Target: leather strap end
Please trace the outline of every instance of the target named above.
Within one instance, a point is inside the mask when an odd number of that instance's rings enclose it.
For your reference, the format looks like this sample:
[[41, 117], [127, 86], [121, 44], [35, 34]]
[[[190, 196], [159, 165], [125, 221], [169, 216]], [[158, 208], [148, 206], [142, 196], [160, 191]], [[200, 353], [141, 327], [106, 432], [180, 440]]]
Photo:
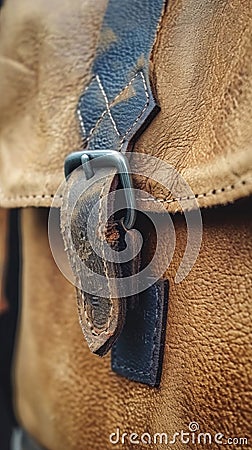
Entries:
[[128, 306], [125, 325], [121, 334], [117, 341], [114, 345], [112, 351], [112, 370], [118, 374], [130, 380], [146, 384], [153, 387], [158, 387], [160, 384], [164, 351], [167, 318], [168, 306], [168, 293], [169, 285], [167, 280], [160, 280], [140, 294], [137, 304], [132, 308]]
[[[126, 308], [125, 299], [110, 299], [92, 296], [86, 293], [77, 288], [77, 299], [80, 322], [82, 330], [88, 345], [91, 352], [102, 357], [109, 351], [120, 334], [124, 324]], [[101, 318], [105, 318], [104, 324], [101, 322]], [[110, 312], [107, 313], [108, 307], [110, 308]]]

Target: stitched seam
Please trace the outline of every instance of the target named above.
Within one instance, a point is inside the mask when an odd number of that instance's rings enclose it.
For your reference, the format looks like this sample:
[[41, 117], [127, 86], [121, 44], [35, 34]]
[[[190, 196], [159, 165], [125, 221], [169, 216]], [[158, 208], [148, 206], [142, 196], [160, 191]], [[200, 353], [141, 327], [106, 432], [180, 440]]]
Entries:
[[78, 118], [80, 122], [81, 130], [84, 136], [86, 142], [90, 142], [89, 141], [95, 130], [98, 126], [102, 120], [105, 115], [107, 114], [107, 110], [105, 109], [97, 121], [93, 128], [92, 127], [87, 138], [86, 137], [86, 131], [84, 121], [81, 114], [81, 100], [85, 95], [85, 94], [89, 87], [92, 82], [96, 77], [92, 77], [89, 82], [85, 88], [83, 93], [80, 98], [78, 102], [77, 113]]
[[[82, 308], [78, 301], [78, 304], [79, 320], [82, 327], [85, 328], [86, 324], [89, 326], [91, 333], [95, 336], [99, 336], [103, 333], [107, 332], [111, 321], [112, 315], [112, 306], [111, 306], [107, 324], [105, 329], [99, 330], [99, 332], [95, 330], [95, 326], [94, 325], [89, 318], [87, 311], [87, 303], [84, 295], [84, 291], [81, 288], [77, 290], [80, 292], [80, 293], [83, 304], [83, 308], [85, 319], [85, 324], [83, 320], [82, 309]], [[77, 274], [79, 272], [78, 267], [77, 260], [75, 256], [75, 251], [73, 251], [72, 256], [73, 262], [74, 260], [74, 265], [76, 269]], [[76, 275], [76, 279], [80, 280], [79, 281], [80, 286], [81, 285], [81, 281], [78, 275]]]
[[[82, 286], [81, 279], [79, 275], [81, 271], [80, 259], [78, 260], [76, 256], [75, 247], [74, 249], [71, 233], [71, 228], [67, 220], [64, 222], [68, 225], [65, 229], [65, 233], [63, 233], [63, 238], [65, 246], [65, 250], [70, 250], [69, 256], [70, 262], [74, 270], [74, 274], [77, 286], [81, 286], [76, 288], [77, 292], [77, 303], [79, 322], [83, 332], [85, 336], [87, 328], [87, 323], [91, 330], [91, 332], [94, 336], [98, 336], [103, 332], [97, 333], [94, 328], [93, 324], [89, 320], [87, 313], [86, 306], [86, 300], [84, 294], [84, 292], [81, 287]], [[63, 196], [62, 214], [68, 216], [67, 212], [68, 208], [69, 190], [68, 188], [68, 196]]]
[[[73, 243], [71, 233], [71, 227], [70, 227], [67, 219], [68, 215], [67, 212], [68, 208], [69, 196], [69, 189], [68, 194], [65, 198], [63, 195], [63, 202], [61, 210], [62, 217], [61, 218], [61, 222], [64, 216], [64, 223], [65, 233], [63, 233], [63, 238], [64, 242], [65, 250], [69, 250], [69, 260], [71, 264], [75, 270], [74, 274], [77, 285], [81, 286], [81, 280], [79, 276], [80, 268], [75, 254], [75, 250], [73, 247]], [[82, 316], [82, 306], [78, 294], [80, 292], [82, 292], [80, 288], [76, 288], [77, 292], [77, 303], [79, 322], [84, 333], [84, 326]]]
[[[77, 113], [81, 125], [81, 129], [84, 135], [84, 137], [86, 136], [86, 132], [84, 122], [81, 113], [81, 99], [84, 98], [86, 92], [93, 81], [96, 77], [93, 76], [90, 80], [86, 87], [85, 86], [84, 92], [81, 96], [78, 102]], [[107, 109], [105, 109], [99, 118], [94, 126], [90, 131], [88, 136], [85, 141], [88, 143], [96, 129], [99, 125], [103, 118], [107, 113]]]
[[189, 200], [198, 199], [214, 195], [217, 195], [227, 191], [231, 191], [236, 189], [239, 185], [242, 185], [251, 184], [251, 180], [240, 180], [237, 182], [232, 184], [225, 187], [213, 189], [210, 191], [205, 193], [190, 195], [192, 196], [177, 197], [169, 199], [165, 199], [156, 197], [151, 197], [143, 199], [140, 200], [142, 201], [151, 201], [159, 203], [170, 203]]
[[[234, 190], [241, 185], [247, 185], [251, 184], [251, 180], [239, 180], [237, 182], [227, 186], [220, 188], [213, 189], [209, 192], [205, 193], [196, 194], [192, 196], [182, 197], [178, 197], [171, 199], [164, 199], [156, 197], [152, 197], [144, 199], [141, 199], [141, 201], [150, 201], [157, 202], [170, 203], [185, 200], [189, 200], [206, 197], [213, 195], [217, 195], [226, 191], [230, 191]], [[54, 198], [62, 198], [62, 195], [58, 196], [53, 194], [45, 194], [39, 195], [33, 194], [35, 195], [20, 195], [12, 197], [2, 197], [2, 199], [10, 201], [14, 201], [20, 199], [26, 198], [27, 199], [34, 199], [39, 198], [37, 199], [49, 198], [53, 199]], [[0, 198], [1, 201], [1, 195]]]
[[[103, 330], [99, 333], [95, 331], [95, 329], [94, 325], [90, 320], [88, 314], [87, 315], [86, 301], [83, 290], [80, 290], [81, 294], [81, 296], [83, 303], [84, 314], [86, 322], [86, 323], [89, 327], [91, 331], [91, 333], [95, 336], [99, 336], [102, 332]], [[82, 323], [83, 325], [83, 320]]]
[[110, 109], [110, 105], [106, 94], [102, 84], [98, 75], [96, 75], [96, 78], [99, 86], [104, 98], [106, 105], [107, 111], [113, 126], [117, 135], [120, 136], [120, 134], [118, 130], [115, 122]]
[[81, 111], [81, 100], [84, 96], [90, 85], [94, 78], [95, 77], [92, 77], [86, 86], [83, 93], [80, 97], [78, 101], [77, 111], [77, 115], [79, 119], [82, 132], [85, 138], [86, 132], [84, 122], [82, 118]]
[[[109, 105], [109, 109], [113, 104], [120, 96], [125, 90], [126, 89], [130, 86], [137, 77], [139, 73], [140, 72], [137, 72], [128, 83], [128, 84], [125, 85], [122, 89], [116, 96], [113, 100]], [[99, 122], [98, 124], [100, 123], [100, 119], [99, 118], [97, 122]], [[93, 131], [94, 132], [96, 128], [96, 124]], [[105, 113], [107, 113], [107, 110], [105, 110]]]
[[128, 366], [120, 365], [118, 362], [117, 347], [117, 343], [115, 346], [115, 352], [114, 354], [115, 358], [115, 362], [116, 368], [126, 370], [126, 372], [130, 372], [135, 374], [147, 376], [149, 380], [151, 380], [154, 374], [153, 373], [154, 355], [156, 346], [157, 330], [157, 326], [159, 317], [159, 299], [157, 287], [158, 286], [154, 285], [157, 297], [157, 305], [155, 311], [155, 325], [154, 329], [152, 342], [153, 342], [152, 354], [151, 359], [151, 363], [148, 372], [144, 371], [136, 370], [138, 369], [129, 368]]
[[[117, 135], [121, 136], [118, 130], [114, 119], [111, 112], [111, 107], [114, 103], [120, 96], [133, 82], [137, 77], [139, 73], [143, 81], [146, 98], [146, 102], [141, 112], [134, 122], [125, 133], [122, 137], [120, 141], [121, 147], [125, 139], [125, 138], [140, 119], [148, 107], [150, 98], [148, 92], [147, 84], [144, 75], [142, 71], [138, 71], [132, 78], [123, 88], [116, 96], [110, 104], [100, 79], [98, 75], [92, 78], [86, 88], [82, 97], [84, 96], [91, 83], [95, 78], [97, 81], [103, 96], [106, 104], [106, 108], [98, 119], [94, 126], [90, 131], [89, 135], [86, 139], [86, 143], [90, 141], [94, 133], [100, 124], [106, 114], [108, 113], [112, 123]], [[83, 133], [86, 134], [84, 122], [81, 115], [81, 111], [80, 106], [81, 102], [79, 100], [77, 112], [78, 116], [81, 123], [81, 128]]]
[[[83, 291], [81, 291], [81, 295], [83, 300], [84, 314], [85, 314], [86, 322], [88, 325], [92, 334], [95, 336], [99, 336], [104, 333], [105, 334], [107, 333], [111, 323], [112, 319], [113, 304], [111, 296], [109, 296], [110, 304], [110, 309], [106, 325], [104, 329], [100, 330], [99, 331], [99, 332], [95, 331], [95, 329], [94, 325], [90, 320], [87, 313], [86, 303]], [[106, 181], [105, 181], [103, 185], [101, 190], [99, 206], [98, 219], [98, 228], [99, 230], [101, 225], [102, 201], [101, 201], [103, 194], [104, 190]], [[109, 278], [108, 269], [106, 263], [104, 250], [104, 246], [102, 245], [103, 256], [102, 260], [105, 272], [106, 277], [107, 281]]]
[[[141, 71], [137, 73], [134, 78], [135, 79], [138, 74], [139, 73], [142, 78], [145, 92], [146, 96], [146, 102], [141, 112], [133, 123], [126, 131], [120, 142], [120, 151], [121, 149], [126, 137], [134, 127], [143, 115], [149, 105], [150, 99], [146, 82], [144, 75], [142, 71]], [[133, 79], [132, 80], [133, 82]]]
[[0, 195], [0, 201], [1, 199], [1, 198], [6, 200], [10, 200], [11, 201], [24, 198], [29, 199], [34, 199], [38, 198], [41, 199], [45, 199], [61, 198], [62, 200], [63, 196], [62, 195], [58, 196], [59, 195], [49, 194], [43, 194], [39, 195], [33, 194], [35, 195], [19, 195], [11, 197], [5, 197]]
[[[114, 122], [115, 124], [114, 120], [111, 114], [110, 107], [112, 104], [122, 93], [131, 83], [134, 80], [132, 79], [129, 84], [124, 87], [110, 104], [109, 104], [107, 96], [105, 92], [102, 84], [98, 75], [96, 75], [96, 76], [92, 78], [86, 87], [82, 96], [82, 98], [83, 98], [91, 83], [94, 79], [97, 79], [98, 84], [100, 88], [106, 103], [106, 108], [98, 119], [94, 126], [90, 131], [88, 136], [85, 142], [89, 142], [93, 135], [96, 130], [100, 124], [105, 115], [110, 112], [110, 118], [112, 117], [112, 123]], [[81, 115], [81, 111], [80, 106], [81, 102], [79, 99], [77, 112], [79, 118], [80, 116], [83, 123], [83, 126], [85, 130], [85, 128], [84, 123]], [[117, 129], [116, 127], [116, 132], [119, 136], [120, 135]]]
[[77, 113], [81, 129], [82, 132], [85, 137], [86, 133], [86, 132], [84, 123], [81, 113], [79, 106], [77, 109]]
[[107, 110], [104, 110], [102, 114], [98, 120], [97, 121], [95, 125], [90, 131], [90, 133], [86, 140], [87, 144], [90, 141], [94, 133], [108, 112]]

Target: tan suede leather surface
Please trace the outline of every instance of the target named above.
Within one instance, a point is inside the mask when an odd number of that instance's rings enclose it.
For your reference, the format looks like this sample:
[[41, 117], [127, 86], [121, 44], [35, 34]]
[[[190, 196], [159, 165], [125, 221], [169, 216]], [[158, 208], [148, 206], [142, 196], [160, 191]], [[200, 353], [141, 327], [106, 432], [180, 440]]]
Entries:
[[[250, 200], [246, 199], [252, 192], [252, 44], [251, 37], [252, 5], [250, 0], [169, 0], [152, 53], [151, 65], [152, 83], [162, 110], [136, 144], [135, 150], [157, 156], [177, 168], [188, 182], [202, 207], [214, 207], [203, 210], [204, 233], [200, 254], [191, 272], [181, 284], [175, 284], [174, 278], [186, 244], [186, 232], [183, 217], [175, 213], [176, 235], [176, 251], [171, 265], [166, 274], [170, 281], [170, 298], [163, 375], [160, 389], [155, 389], [123, 379], [110, 370], [110, 355], [102, 359], [91, 354], [83, 338], [78, 321], [74, 287], [61, 275], [51, 255], [47, 234], [47, 210], [43, 208], [22, 209], [23, 269], [22, 276], [23, 294], [14, 371], [16, 407], [20, 421], [36, 440], [48, 450], [108, 450], [112, 448], [133, 449], [130, 444], [111, 446], [108, 436], [119, 427], [122, 433], [165, 432], [171, 435], [182, 430], [187, 431], [190, 421], [197, 421], [202, 432], [223, 433], [226, 437], [240, 436], [252, 439], [251, 420], [251, 307], [251, 258], [252, 254]], [[63, 176], [64, 157], [72, 151], [80, 148], [81, 142], [75, 111], [78, 98], [88, 81], [103, 15], [107, 0], [6, 0], [0, 14], [0, 205], [4, 207], [49, 206]], [[178, 200], [153, 183], [144, 184], [136, 177], [135, 185], [145, 188], [173, 212], [179, 209]], [[153, 201], [145, 206], [154, 211], [157, 202]], [[172, 448], [180, 450], [186, 446], [178, 443]], [[199, 448], [189, 443], [188, 449]], [[1, 233], [1, 247], [4, 241]]]
[[[66, 282], [53, 261], [48, 244], [46, 228], [47, 222], [47, 210], [24, 210], [22, 214], [23, 260], [23, 298], [16, 371], [17, 388], [16, 395], [19, 416], [23, 424], [34, 437], [49, 450], [104, 450], [115, 448], [132, 449], [131, 445], [113, 446], [109, 441], [109, 435], [119, 427], [122, 432], [166, 432], [170, 435], [182, 429], [187, 431], [189, 422], [198, 421], [202, 432], [222, 433], [226, 436], [251, 436], [251, 312], [251, 245], [251, 229], [248, 211], [250, 204], [244, 204], [205, 212], [203, 242], [199, 257], [189, 276], [181, 283], [176, 285], [173, 280], [186, 242], [186, 232], [182, 216], [175, 216], [177, 246], [173, 262], [166, 274], [170, 281], [170, 303], [162, 381], [160, 389], [153, 389], [120, 377], [110, 370], [110, 357], [100, 358], [91, 354], [83, 338], [77, 319], [74, 288]], [[185, 446], [178, 443], [174, 448], [182, 450]], [[165, 449], [165, 444], [154, 448]], [[185, 447], [194, 449], [194, 444]]]
[[[178, 169], [197, 196], [200, 206], [207, 206], [232, 201], [251, 192], [252, 184], [252, 129], [251, 125], [252, 109], [252, 5], [250, 0], [246, 1], [233, 0], [229, 1], [176, 0], [168, 2], [152, 57], [153, 68], [152, 77], [161, 109], [160, 113], [141, 137], [136, 146], [136, 151], [149, 153], [164, 160]], [[164, 198], [164, 194], [154, 185], [148, 189], [155, 197]], [[176, 210], [179, 206], [170, 202], [169, 209]]]
[[[199, 205], [206, 206], [225, 203], [250, 194], [252, 189], [252, 129], [251, 125], [252, 107], [252, 49], [251, 36], [252, 6], [250, 0], [211, 1], [195, 0], [171, 0], [165, 11], [152, 54], [151, 66], [153, 86], [162, 111], [137, 143], [135, 150], [158, 156], [178, 168], [198, 197]], [[72, 151], [80, 148], [80, 139], [75, 111], [78, 98], [88, 81], [90, 71], [106, 1], [76, 0], [31, 1], [7, 0], [0, 15], [0, 193], [0, 201], [3, 206], [49, 206], [59, 184], [63, 179], [63, 164], [65, 156]], [[157, 199], [162, 199], [168, 195], [154, 184], [148, 183], [148, 189]], [[177, 206], [170, 202], [169, 209], [176, 210]]]
[[80, 147], [81, 142], [75, 111], [79, 95], [83, 90], [87, 82], [97, 42], [99, 30], [107, 0], [100, 0], [96, 2], [92, 0], [27, 0], [6, 0], [0, 14], [0, 181], [0, 203], [6, 206], [18, 206], [51, 204], [51, 198], [62, 179], [64, 158], [70, 152]]

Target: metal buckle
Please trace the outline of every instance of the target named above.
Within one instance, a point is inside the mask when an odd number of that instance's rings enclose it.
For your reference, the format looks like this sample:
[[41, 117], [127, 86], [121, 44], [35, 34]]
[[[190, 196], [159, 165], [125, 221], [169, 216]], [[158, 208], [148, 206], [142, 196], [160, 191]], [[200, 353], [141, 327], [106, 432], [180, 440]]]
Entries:
[[136, 216], [135, 199], [133, 192], [132, 179], [130, 173], [130, 169], [127, 157], [121, 153], [115, 150], [86, 150], [74, 152], [68, 155], [65, 160], [64, 168], [66, 180], [75, 169], [82, 165], [87, 180], [93, 177], [94, 174], [93, 167], [116, 167], [122, 186], [125, 190], [126, 210], [126, 214], [124, 218], [124, 225], [127, 229], [131, 229], [134, 225]]

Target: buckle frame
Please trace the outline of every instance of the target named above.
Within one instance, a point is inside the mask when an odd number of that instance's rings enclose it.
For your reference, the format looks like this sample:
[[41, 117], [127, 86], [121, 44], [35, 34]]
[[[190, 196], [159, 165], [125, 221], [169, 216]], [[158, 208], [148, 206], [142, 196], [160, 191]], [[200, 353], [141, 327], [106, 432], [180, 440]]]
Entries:
[[66, 157], [64, 167], [65, 178], [68, 179], [73, 171], [82, 165], [85, 176], [87, 180], [91, 179], [94, 175], [93, 167], [116, 167], [122, 186], [125, 191], [126, 209], [126, 213], [123, 221], [124, 225], [127, 229], [131, 229], [134, 225], [136, 217], [136, 208], [135, 197], [133, 191], [132, 177], [131, 177], [128, 159], [125, 155], [115, 150], [86, 150], [73, 152]]

